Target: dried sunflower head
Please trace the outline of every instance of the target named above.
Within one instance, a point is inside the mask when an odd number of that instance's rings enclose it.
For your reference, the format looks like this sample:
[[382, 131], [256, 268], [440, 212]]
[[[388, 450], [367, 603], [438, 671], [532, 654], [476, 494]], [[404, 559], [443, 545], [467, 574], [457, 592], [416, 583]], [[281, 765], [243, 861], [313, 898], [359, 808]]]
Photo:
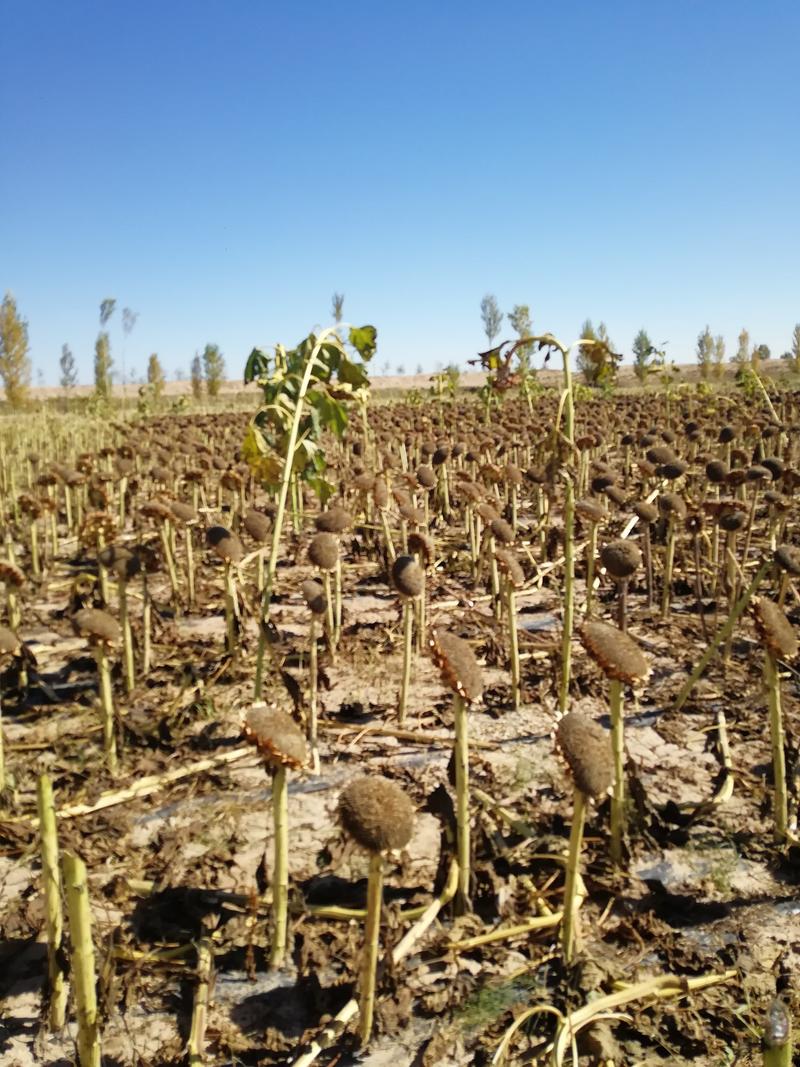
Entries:
[[601, 622], [586, 622], [582, 628], [579, 636], [586, 650], [608, 677], [634, 686], [647, 679], [650, 670], [648, 661], [635, 640], [626, 632], [621, 631], [617, 627]]
[[559, 720], [556, 730], [556, 743], [568, 766], [576, 786], [585, 796], [597, 799], [607, 792], [613, 781], [614, 775], [610, 736], [601, 726], [578, 712], [570, 712]]
[[255, 704], [248, 710], [243, 726], [243, 731], [247, 740], [254, 744], [265, 761], [274, 768], [281, 765], [294, 769], [300, 769], [306, 762], [306, 743], [303, 734], [292, 718], [284, 712], [275, 708], [268, 708], [264, 703]]
[[761, 641], [774, 655], [786, 659], [790, 659], [797, 655], [798, 643], [795, 631], [786, 615], [780, 607], [769, 599], [762, 597], [754, 600], [752, 609], [757, 632]]
[[471, 647], [468, 642], [440, 627], [432, 630], [429, 639], [429, 645], [434, 662], [439, 669], [445, 683], [468, 703], [476, 701], [481, 697], [483, 690], [482, 673]]
[[381, 776], [360, 777], [348, 784], [340, 795], [338, 813], [340, 823], [361, 847], [370, 852], [375, 853], [404, 848], [410, 839], [413, 827], [414, 811], [412, 803], [401, 787], [394, 782]]

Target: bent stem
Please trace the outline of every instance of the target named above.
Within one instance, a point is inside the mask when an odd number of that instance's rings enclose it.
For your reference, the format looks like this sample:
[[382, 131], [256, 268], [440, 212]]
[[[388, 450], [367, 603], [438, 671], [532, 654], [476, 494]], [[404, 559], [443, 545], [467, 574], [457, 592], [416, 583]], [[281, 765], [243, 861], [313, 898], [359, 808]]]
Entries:
[[459, 869], [455, 908], [456, 914], [463, 914], [470, 908], [469, 894], [471, 853], [469, 799], [468, 723], [465, 700], [457, 693], [454, 698], [455, 744], [454, 757], [455, 769], [457, 839], [457, 857]]
[[362, 1046], [367, 1044], [371, 1035], [374, 1011], [378, 949], [383, 889], [383, 857], [381, 852], [373, 852], [370, 856], [367, 896], [367, 913], [365, 933], [365, 943], [360, 985], [359, 1009], [360, 1015], [359, 1026], [360, 1042]]
[[270, 957], [270, 966], [276, 968], [282, 965], [286, 949], [287, 935], [288, 887], [288, 792], [285, 766], [281, 765], [273, 773], [272, 793], [274, 832], [274, 860], [272, 889], [273, 933]]
[[81, 1067], [100, 1067], [101, 1055], [98, 1025], [96, 993], [96, 980], [86, 868], [82, 860], [75, 855], [67, 853], [63, 858], [63, 874], [66, 892], [71, 948], [71, 969], [74, 980], [78, 1030], [78, 1053]]
[[769, 716], [774, 784], [774, 798], [773, 807], [775, 824], [774, 835], [777, 842], [786, 839], [788, 825], [788, 806], [784, 744], [784, 732], [781, 701], [780, 682], [776, 657], [771, 651], [766, 650], [764, 666], [764, 675], [768, 693]]
[[614, 769], [614, 780], [610, 814], [611, 830], [610, 853], [611, 859], [616, 865], [620, 865], [622, 860], [622, 846], [625, 823], [624, 805], [625, 800], [624, 739], [623, 733], [622, 682], [617, 679], [609, 679], [609, 701]]
[[577, 887], [578, 883], [580, 856], [586, 812], [586, 796], [575, 786], [573, 813], [570, 835], [565, 884], [561, 940], [565, 962], [570, 963], [573, 957], [578, 899]]

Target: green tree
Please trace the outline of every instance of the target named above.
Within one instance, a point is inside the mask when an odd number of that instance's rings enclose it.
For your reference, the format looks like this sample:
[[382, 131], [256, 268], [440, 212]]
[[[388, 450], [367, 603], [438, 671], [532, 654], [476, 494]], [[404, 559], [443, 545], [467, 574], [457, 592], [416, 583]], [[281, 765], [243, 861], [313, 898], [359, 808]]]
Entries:
[[642, 328], [637, 333], [632, 344], [633, 362], [634, 373], [638, 380], [643, 383], [647, 378], [653, 369], [653, 363], [652, 359], [655, 349], [646, 330]]
[[203, 364], [207, 393], [210, 398], [218, 397], [225, 371], [224, 359], [217, 344], [206, 344], [203, 355]]
[[201, 358], [199, 354], [195, 353], [191, 364], [190, 373], [191, 389], [194, 400], [197, 401], [201, 400], [203, 395], [203, 366]]
[[700, 368], [701, 378], [707, 379], [711, 369], [714, 350], [714, 340], [707, 325], [704, 331], [698, 335], [696, 346], [696, 357]]
[[792, 364], [792, 369], [796, 372], [800, 371], [800, 322], [794, 327], [790, 352], [790, 357]]
[[587, 319], [582, 325], [580, 339], [592, 344], [578, 344], [576, 363], [587, 384], [594, 387], [609, 387], [614, 382], [621, 356], [613, 351], [613, 343], [610, 338], [605, 323], [601, 322], [595, 330], [591, 320]]
[[147, 382], [150, 387], [154, 401], [159, 402], [163, 393], [165, 381], [165, 376], [157, 354], [153, 352], [149, 358], [147, 372]]
[[726, 351], [726, 345], [723, 335], [718, 335], [714, 338], [713, 347], [713, 370], [716, 378], [721, 378], [723, 374], [723, 367]]
[[338, 324], [342, 321], [343, 313], [344, 294], [334, 292], [332, 299], [332, 313], [335, 323]]
[[750, 335], [746, 328], [743, 328], [739, 335], [737, 340], [738, 344], [737, 350], [733, 358], [734, 362], [741, 365], [748, 363], [750, 360]]
[[108, 400], [111, 394], [111, 372], [112, 362], [109, 336], [107, 332], [101, 331], [98, 335], [95, 345], [94, 376], [95, 384], [95, 392], [97, 396]]
[[0, 309], [0, 376], [4, 385], [6, 400], [12, 408], [21, 407], [26, 401], [30, 385], [31, 365], [29, 357], [28, 326], [26, 321], [19, 316], [15, 299], [11, 293], [7, 291]]
[[77, 384], [77, 370], [74, 357], [69, 345], [65, 343], [62, 347], [61, 355], [59, 360], [60, 372], [60, 384], [63, 389], [68, 391]]
[[500, 309], [496, 297], [492, 294], [486, 294], [482, 299], [480, 307], [482, 320], [487, 339], [490, 346], [499, 333], [502, 325], [503, 318], [503, 314]]

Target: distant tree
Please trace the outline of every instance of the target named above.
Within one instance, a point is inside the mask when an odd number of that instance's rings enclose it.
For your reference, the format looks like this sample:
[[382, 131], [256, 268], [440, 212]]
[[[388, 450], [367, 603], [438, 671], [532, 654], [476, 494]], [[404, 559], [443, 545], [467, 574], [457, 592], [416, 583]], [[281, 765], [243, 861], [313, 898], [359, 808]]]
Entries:
[[149, 358], [147, 370], [147, 382], [151, 389], [153, 398], [157, 402], [160, 400], [164, 390], [165, 378], [164, 373], [157, 354], [153, 353]]
[[116, 300], [113, 298], [106, 298], [101, 301], [100, 308], [100, 323], [101, 327], [105, 327], [114, 312], [116, 305]]
[[206, 384], [207, 393], [210, 398], [218, 397], [225, 371], [224, 359], [218, 345], [214, 344], [207, 344], [204, 349], [203, 358], [204, 375]]
[[723, 373], [723, 367], [726, 350], [726, 345], [722, 335], [718, 335], [714, 338], [713, 345], [713, 369], [715, 377], [721, 378]]
[[68, 391], [77, 384], [77, 370], [74, 357], [69, 345], [63, 343], [59, 364], [61, 373], [60, 378], [60, 384], [63, 389]]
[[768, 345], [762, 343], [754, 347], [751, 356], [751, 365], [755, 371], [757, 370], [762, 362], [767, 361], [771, 358], [771, 351]]
[[707, 379], [711, 369], [714, 350], [714, 340], [707, 325], [704, 331], [698, 335], [696, 346], [696, 357], [700, 368], [701, 378]]
[[192, 395], [197, 402], [202, 398], [203, 392], [203, 364], [199, 354], [195, 352], [191, 365], [190, 376]]
[[95, 345], [94, 378], [95, 382], [95, 394], [99, 397], [107, 399], [111, 394], [111, 374], [112, 360], [110, 352], [110, 344], [108, 332], [101, 331], [98, 335]]
[[595, 330], [591, 320], [587, 319], [583, 324], [580, 336], [581, 340], [599, 343], [578, 345], [576, 360], [578, 369], [582, 372], [585, 382], [589, 385], [597, 387], [608, 387], [614, 382], [621, 356], [613, 351], [614, 346], [609, 336], [605, 323], [601, 322]]
[[800, 322], [794, 327], [790, 352], [790, 358], [793, 364], [792, 370], [796, 371], [800, 371]]
[[750, 361], [750, 334], [744, 327], [738, 336], [737, 342], [738, 344], [737, 350], [733, 358], [734, 363], [745, 364]]
[[334, 292], [332, 299], [332, 312], [335, 323], [338, 324], [342, 321], [343, 313], [344, 294]]
[[126, 351], [125, 343], [129, 337], [135, 325], [138, 318], [138, 313], [127, 307], [122, 309], [122, 316], [123, 342], [121, 358], [122, 368], [121, 366], [123, 393], [124, 394], [126, 379], [125, 361]]
[[406, 372], [405, 365], [401, 363], [396, 366], [395, 371], [396, 376], [405, 376]]
[[0, 378], [2, 378], [7, 403], [13, 408], [21, 407], [27, 399], [31, 376], [31, 365], [29, 357], [28, 324], [18, 313], [15, 299], [10, 292], [6, 292], [0, 311]]
[[496, 297], [492, 294], [486, 294], [482, 299], [480, 307], [483, 324], [487, 339], [490, 346], [499, 333], [502, 325], [503, 318], [503, 314], [500, 309]]
[[[532, 335], [532, 323], [529, 305], [515, 305], [512, 310], [507, 316], [512, 327], [520, 338]], [[518, 360], [518, 370], [524, 379], [530, 371], [530, 358], [532, 350], [532, 345], [524, 345], [517, 350]]]
[[422, 365], [418, 363], [416, 367], [415, 372], [416, 375], [420, 375], [424, 373]]
[[638, 332], [634, 339], [632, 346], [634, 374], [640, 382], [644, 382], [651, 372], [653, 365], [653, 356], [655, 349], [646, 329], [642, 328]]

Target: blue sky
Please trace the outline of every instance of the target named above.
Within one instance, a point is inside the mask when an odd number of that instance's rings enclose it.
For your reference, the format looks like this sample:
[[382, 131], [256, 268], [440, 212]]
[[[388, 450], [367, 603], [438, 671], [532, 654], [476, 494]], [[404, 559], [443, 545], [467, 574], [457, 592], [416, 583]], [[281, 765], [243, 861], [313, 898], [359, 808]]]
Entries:
[[[91, 381], [99, 302], [109, 295], [140, 315], [125, 345], [127, 374], [143, 374], [149, 353], [157, 351], [170, 377], [210, 341], [222, 346], [230, 376], [238, 376], [253, 345], [293, 344], [315, 326], [329, 324], [332, 292], [345, 293], [345, 320], [379, 327], [378, 367], [414, 369], [467, 360], [485, 345], [478, 305], [492, 291], [504, 310], [528, 302], [536, 328], [573, 339], [585, 317], [605, 321], [615, 345], [626, 353], [640, 325], [678, 361], [692, 359], [696, 335], [707, 325], [733, 349], [742, 326], [779, 355], [800, 318], [800, 80], [797, 76], [800, 6], [793, 2], [600, 2], [419, 3], [159, 1], [96, 3], [1, 0], [0, 95], [5, 132], [1, 176], [0, 291], [12, 290], [29, 325], [32, 361], [46, 382], [56, 384], [61, 344], [70, 343], [83, 381]], [[109, 325], [117, 370], [123, 342], [119, 309]]]

